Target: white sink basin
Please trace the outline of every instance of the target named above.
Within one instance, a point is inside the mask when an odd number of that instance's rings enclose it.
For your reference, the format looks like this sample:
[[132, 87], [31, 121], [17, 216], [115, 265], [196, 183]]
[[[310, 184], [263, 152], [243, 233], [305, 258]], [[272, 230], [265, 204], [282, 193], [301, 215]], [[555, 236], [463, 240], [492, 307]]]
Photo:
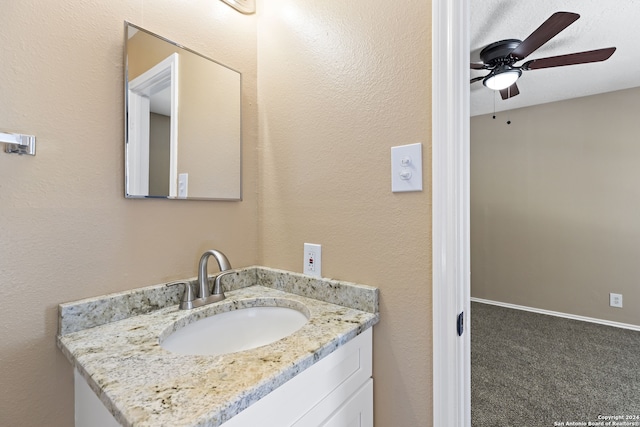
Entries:
[[267, 306], [269, 307], [257, 307], [243, 308], [213, 315], [190, 324], [172, 333], [160, 343], [161, 347], [171, 352], [186, 355], [218, 355], [247, 350], [272, 343], [293, 333], [307, 323], [308, 319], [302, 312], [292, 308]]

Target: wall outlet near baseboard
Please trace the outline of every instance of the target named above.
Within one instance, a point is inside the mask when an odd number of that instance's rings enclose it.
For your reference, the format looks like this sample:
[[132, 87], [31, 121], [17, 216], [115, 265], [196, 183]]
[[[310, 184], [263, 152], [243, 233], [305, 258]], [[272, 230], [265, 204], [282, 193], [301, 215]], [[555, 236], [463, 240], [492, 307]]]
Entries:
[[610, 293], [610, 306], [613, 307], [622, 308], [623, 306], [623, 296], [622, 294]]

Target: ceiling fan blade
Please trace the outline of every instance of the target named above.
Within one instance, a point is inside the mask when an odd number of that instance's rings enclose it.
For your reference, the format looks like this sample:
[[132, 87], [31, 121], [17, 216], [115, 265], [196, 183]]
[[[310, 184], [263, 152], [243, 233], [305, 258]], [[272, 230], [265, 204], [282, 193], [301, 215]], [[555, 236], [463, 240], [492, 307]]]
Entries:
[[481, 70], [486, 68], [486, 65], [482, 63], [470, 63], [470, 68], [473, 69], [477, 70]]
[[520, 93], [518, 87], [516, 83], [514, 83], [514, 84], [507, 88], [500, 90], [500, 93], [503, 100], [505, 100], [513, 97], [519, 94]]
[[537, 59], [526, 62], [521, 68], [525, 70], [529, 70], [547, 68], [595, 62], [607, 60], [615, 52], [616, 48], [614, 47], [607, 48], [557, 56]]
[[472, 78], [470, 81], [470, 83], [473, 83], [484, 79], [487, 76], [480, 76], [478, 77]]
[[581, 15], [569, 12], [556, 12], [549, 18], [511, 52], [511, 56], [519, 60], [524, 59], [540, 47], [577, 20]]

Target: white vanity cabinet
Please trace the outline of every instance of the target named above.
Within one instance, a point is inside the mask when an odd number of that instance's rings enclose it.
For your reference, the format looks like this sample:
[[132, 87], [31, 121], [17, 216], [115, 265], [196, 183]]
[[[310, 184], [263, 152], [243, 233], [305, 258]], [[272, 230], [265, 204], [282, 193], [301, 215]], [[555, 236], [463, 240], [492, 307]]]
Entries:
[[[365, 331], [327, 356], [299, 374], [223, 424], [222, 427], [349, 427], [373, 427], [372, 333], [372, 328]], [[76, 427], [115, 427], [119, 425], [90, 389], [82, 377], [76, 371]]]
[[77, 370], [74, 370], [74, 397], [75, 419], [75, 427], [121, 427], [121, 424], [117, 422], [111, 414], [89, 386], [86, 381]]
[[372, 334], [370, 328], [320, 361], [304, 371], [222, 425], [222, 427], [288, 427], [373, 427]]

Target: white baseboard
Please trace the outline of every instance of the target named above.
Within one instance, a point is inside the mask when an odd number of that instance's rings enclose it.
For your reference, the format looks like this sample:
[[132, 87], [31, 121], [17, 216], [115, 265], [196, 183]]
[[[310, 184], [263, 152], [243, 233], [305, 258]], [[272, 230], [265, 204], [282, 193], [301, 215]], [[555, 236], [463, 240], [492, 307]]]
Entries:
[[631, 330], [640, 331], [640, 325], [635, 325], [600, 319], [553, 311], [518, 305], [496, 301], [472, 297], [470, 297], [471, 302], [475, 302], [526, 311], [570, 319], [575, 320], [582, 321]]

